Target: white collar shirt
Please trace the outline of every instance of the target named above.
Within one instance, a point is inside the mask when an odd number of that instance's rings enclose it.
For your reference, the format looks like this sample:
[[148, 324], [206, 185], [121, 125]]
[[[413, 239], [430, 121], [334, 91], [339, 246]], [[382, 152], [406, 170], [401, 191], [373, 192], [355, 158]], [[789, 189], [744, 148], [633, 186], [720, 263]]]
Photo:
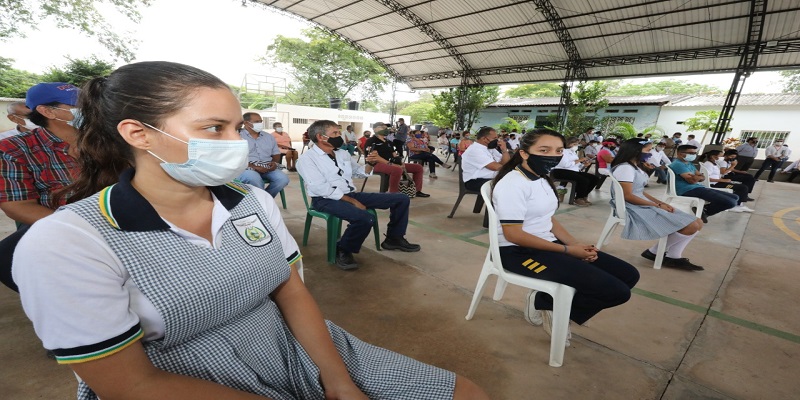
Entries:
[[309, 197], [321, 197], [335, 200], [339, 200], [345, 195], [355, 191], [355, 186], [351, 179], [371, 176], [365, 172], [364, 167], [360, 165], [344, 150], [337, 150], [333, 152], [335, 160], [317, 146], [316, 146], [301, 155], [297, 162], [298, 172], [305, 182]]
[[478, 142], [475, 142], [467, 148], [462, 155], [461, 161], [464, 181], [469, 181], [475, 179], [492, 179], [496, 175], [496, 171], [491, 170], [485, 167], [493, 162], [501, 162], [502, 156], [498, 151], [488, 149], [488, 147]]
[[655, 147], [649, 152], [653, 155], [650, 160], [647, 160], [652, 164], [658, 166], [664, 165], [668, 165], [672, 162], [666, 155], [663, 151], [658, 151]]

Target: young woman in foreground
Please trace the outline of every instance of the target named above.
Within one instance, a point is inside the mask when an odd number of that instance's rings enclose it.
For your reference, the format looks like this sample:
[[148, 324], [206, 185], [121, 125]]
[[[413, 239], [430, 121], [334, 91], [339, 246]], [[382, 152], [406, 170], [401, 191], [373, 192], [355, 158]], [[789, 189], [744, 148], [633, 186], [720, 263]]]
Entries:
[[206, 72], [185, 65], [163, 62], [143, 62], [120, 67], [107, 78], [95, 78], [86, 84], [78, 103], [84, 117], [79, 136], [81, 175], [71, 187], [75, 199], [84, 198], [34, 225], [21, 241], [14, 256], [14, 278], [19, 284], [23, 305], [45, 347], [54, 351], [60, 363], [69, 364], [81, 379], [79, 399], [368, 399], [487, 399], [486, 394], [469, 381], [449, 372], [362, 342], [324, 318], [292, 264], [300, 258], [297, 245], [288, 232], [271, 197], [259, 188], [230, 183], [247, 165], [248, 148], [235, 128], [242, 123], [240, 105], [226, 84]]
[[[550, 170], [560, 163], [564, 146], [564, 138], [556, 132], [544, 129], [537, 129], [526, 134], [521, 138], [519, 150], [499, 171], [494, 181], [493, 200], [500, 224], [499, 244], [503, 267], [511, 272], [567, 285], [576, 289], [569, 319], [581, 325], [602, 310], [625, 303], [630, 297], [630, 290], [638, 282], [639, 274], [636, 268], [626, 262], [598, 250], [592, 245], [582, 243], [567, 232], [565, 228], [553, 217], [558, 205], [554, 186], [548, 177]], [[530, 323], [543, 326], [547, 334], [551, 333], [553, 299], [549, 294], [532, 291], [528, 294], [525, 316]]]

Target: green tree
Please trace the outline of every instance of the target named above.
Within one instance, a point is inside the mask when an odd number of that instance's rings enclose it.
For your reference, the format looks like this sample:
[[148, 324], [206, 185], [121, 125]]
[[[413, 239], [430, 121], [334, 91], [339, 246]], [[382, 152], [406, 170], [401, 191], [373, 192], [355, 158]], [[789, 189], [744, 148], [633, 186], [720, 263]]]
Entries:
[[636, 137], [639, 133], [652, 135], [652, 137], [659, 138], [665, 134], [663, 129], [655, 125], [647, 127], [641, 130], [636, 129], [633, 124], [626, 122], [618, 122], [611, 128], [610, 133], [622, 139], [628, 139]]
[[639, 84], [627, 83], [621, 83], [618, 81], [609, 82], [608, 96], [631, 96], [654, 95], [698, 94], [719, 94], [724, 93], [722, 89], [717, 87], [702, 84], [690, 83], [684, 80], [666, 80]]
[[51, 17], [55, 19], [55, 24], [60, 28], [76, 28], [90, 36], [94, 37], [112, 53], [115, 59], [120, 58], [129, 63], [133, 58], [137, 42], [126, 36], [120, 36], [105, 19], [103, 14], [112, 11], [123, 16], [132, 21], [138, 21], [140, 17], [139, 9], [150, 5], [152, 0], [0, 0], [0, 41], [6, 41], [15, 37], [25, 37], [25, 31], [32, 29], [37, 29], [37, 25]]
[[[683, 122], [687, 131], [704, 131], [700, 144], [704, 142], [708, 132], [714, 130], [721, 115], [720, 111], [712, 110], [707, 110], [705, 111], [700, 111], [696, 112], [694, 117], [688, 118]], [[728, 131], [732, 130], [729, 126]]]
[[555, 83], [535, 83], [533, 84], [525, 84], [506, 90], [502, 97], [507, 98], [528, 98], [551, 97], [560, 97], [562, 90], [560, 85]]
[[783, 86], [783, 93], [800, 93], [800, 70], [786, 70], [784, 71], [780, 71], [780, 75], [784, 78], [782, 80]]
[[408, 115], [413, 123], [421, 123], [430, 121], [430, 115], [434, 105], [430, 102], [415, 101], [402, 108], [398, 107], [399, 111], [398, 110], [397, 114], [404, 115]]
[[515, 130], [519, 133], [523, 133], [529, 121], [525, 120], [520, 122], [509, 117], [505, 117], [503, 122], [497, 126], [494, 127], [500, 130], [504, 130], [509, 133]]
[[457, 116], [456, 112], [458, 104], [459, 90], [466, 90], [466, 101], [464, 107], [464, 120], [465, 126], [457, 128], [462, 129], [471, 129], [475, 122], [479, 119], [480, 111], [490, 104], [496, 102], [499, 96], [499, 86], [476, 86], [478, 87], [456, 88], [452, 88], [437, 94], [433, 94], [433, 107], [428, 117], [438, 126], [445, 126], [454, 127], [456, 124]]
[[296, 82], [290, 86], [286, 100], [294, 104], [327, 104], [329, 98], [338, 98], [344, 100], [356, 90], [362, 94], [362, 101], [376, 99], [379, 91], [389, 82], [389, 76], [383, 67], [374, 60], [366, 56], [349, 44], [338, 37], [318, 28], [312, 28], [302, 31], [306, 39], [290, 38], [279, 35], [268, 48], [268, 55], [259, 60], [266, 64], [288, 67], [289, 72]]
[[113, 64], [99, 59], [95, 56], [85, 59], [75, 59], [67, 58], [68, 62], [62, 67], [58, 67], [52, 66], [47, 72], [42, 75], [41, 80], [44, 82], [67, 82], [79, 86], [91, 79], [96, 77], [107, 76], [115, 69]]
[[570, 104], [567, 107], [567, 118], [566, 123], [562, 132], [565, 136], [574, 136], [584, 132], [588, 128], [596, 126], [599, 122], [597, 111], [608, 106], [608, 101], [605, 97], [609, 86], [609, 82], [597, 81], [590, 82], [582, 82], [576, 85], [576, 89], [572, 92]]
[[40, 81], [41, 78], [36, 74], [25, 71], [12, 68], [13, 59], [0, 57], [0, 97], [17, 98], [25, 98], [27, 90], [32, 86]]

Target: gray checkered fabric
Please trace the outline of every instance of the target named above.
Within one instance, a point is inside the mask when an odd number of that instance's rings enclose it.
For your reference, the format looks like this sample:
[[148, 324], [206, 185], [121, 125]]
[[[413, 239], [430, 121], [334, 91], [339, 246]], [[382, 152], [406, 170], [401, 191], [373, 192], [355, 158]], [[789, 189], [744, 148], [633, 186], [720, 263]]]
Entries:
[[[626, 202], [626, 222], [621, 237], [630, 240], [656, 240], [682, 229], [697, 219], [695, 216], [677, 209], [672, 213], [656, 207], [636, 205]], [[636, 196], [650, 202], [643, 194], [648, 178], [646, 174], [637, 171], [634, 176], [632, 193]], [[613, 210], [615, 194], [612, 186], [611, 192], [612, 198], [610, 203]], [[612, 169], [612, 171], [625, 164], [621, 164]]]
[[[249, 194], [231, 211], [231, 220], [257, 214], [274, 239], [264, 247], [252, 247], [241, 238], [229, 220], [223, 227], [223, 245], [221, 249], [208, 249], [191, 244], [169, 231], [133, 232], [114, 229], [100, 214], [97, 195], [68, 206], [98, 230], [122, 262], [141, 291], [155, 306], [165, 320], [165, 338], [143, 344], [147, 354], [155, 366], [164, 370], [207, 380], [274, 399], [325, 399], [318, 368], [288, 329], [276, 304], [269, 298], [269, 294], [289, 277], [290, 270], [275, 232], [254, 196]], [[326, 320], [330, 334], [354, 381], [371, 399], [452, 399], [455, 383], [455, 374], [361, 341], [334, 324]], [[91, 390], [81, 382], [78, 392], [78, 399], [98, 399]]]

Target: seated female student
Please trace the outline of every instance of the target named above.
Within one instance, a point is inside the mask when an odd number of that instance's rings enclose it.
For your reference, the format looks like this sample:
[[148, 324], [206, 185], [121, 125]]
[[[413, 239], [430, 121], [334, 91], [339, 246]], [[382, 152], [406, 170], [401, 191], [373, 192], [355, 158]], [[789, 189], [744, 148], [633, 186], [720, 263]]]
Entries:
[[739, 197], [739, 202], [737, 206], [726, 210], [732, 212], [753, 212], [754, 210], [744, 205], [744, 202], [748, 200], [749, 187], [741, 183], [735, 183], [730, 179], [722, 177], [720, 168], [717, 163], [722, 153], [722, 150], [710, 150], [701, 156], [699, 160], [708, 172], [711, 187], [718, 188], [732, 189], [734, 193]]
[[600, 189], [602, 186], [606, 178], [610, 173], [609, 165], [616, 155], [616, 150], [618, 146], [617, 140], [613, 138], [610, 138], [603, 142], [602, 143], [602, 148], [597, 153], [596, 159], [597, 171], [599, 178], [595, 189]]
[[555, 180], [563, 179], [577, 182], [576, 185], [575, 205], [582, 206], [590, 206], [592, 203], [588, 201], [588, 196], [595, 187], [599, 178], [593, 174], [585, 173], [580, 170], [592, 163], [589, 158], [582, 158], [577, 154], [579, 138], [575, 137], [571, 137], [566, 140], [567, 145], [563, 152], [563, 156], [560, 163], [555, 167], [551, 173], [551, 177]]
[[[645, 184], [649, 181], [647, 175], [639, 166], [640, 162], [647, 161], [651, 155], [652, 142], [634, 137], [622, 143], [616, 156], [611, 164], [612, 175], [622, 186], [626, 209], [626, 222], [622, 235], [625, 240], [656, 240], [668, 235], [665, 256], [663, 260], [663, 266], [694, 271], [705, 269], [690, 262], [688, 258], [683, 258], [682, 253], [703, 225], [701, 220], [692, 215], [676, 209], [644, 191]], [[653, 261], [656, 257], [657, 243], [652, 247], [644, 251], [641, 256]], [[617, 194], [612, 192], [612, 201]]]
[[445, 168], [449, 168], [450, 166], [446, 164], [434, 154], [432, 152], [426, 141], [424, 141], [424, 134], [419, 131], [415, 130], [409, 133], [411, 138], [407, 145], [410, 153], [409, 159], [414, 160], [420, 160], [424, 163], [429, 163], [429, 178], [437, 178], [435, 171], [437, 163], [438, 164]]
[[[23, 305], [45, 347], [54, 351], [58, 361], [69, 365], [82, 379], [78, 393], [79, 399], [247, 399], [488, 398], [477, 386], [455, 374], [364, 343], [325, 319], [292, 265], [301, 257], [273, 199], [259, 188], [229, 182], [246, 167], [248, 148], [234, 127], [242, 122], [240, 105], [226, 84], [214, 76], [192, 67], [168, 62], [141, 62], [120, 67], [107, 78], [94, 78], [85, 85], [78, 103], [84, 119], [79, 132], [81, 174], [70, 188], [77, 202], [36, 223], [20, 242], [14, 257], [14, 278], [19, 285]], [[42, 248], [42, 240], [53, 244]]]
[[[554, 130], [536, 129], [522, 136], [519, 149], [510, 160], [499, 170], [494, 182], [492, 199], [497, 212], [500, 225], [499, 241], [501, 258], [504, 268], [510, 272], [564, 284], [576, 289], [570, 316], [572, 321], [582, 324], [602, 310], [625, 303], [630, 297], [630, 290], [638, 281], [639, 273], [633, 266], [624, 261], [599, 251], [592, 245], [582, 243], [571, 235], [553, 216], [558, 206], [554, 185], [548, 176], [551, 169], [560, 162], [564, 144], [564, 138]], [[525, 312], [526, 320], [535, 325], [543, 325], [545, 332], [551, 333], [553, 299], [549, 294], [532, 291], [528, 294]]]

